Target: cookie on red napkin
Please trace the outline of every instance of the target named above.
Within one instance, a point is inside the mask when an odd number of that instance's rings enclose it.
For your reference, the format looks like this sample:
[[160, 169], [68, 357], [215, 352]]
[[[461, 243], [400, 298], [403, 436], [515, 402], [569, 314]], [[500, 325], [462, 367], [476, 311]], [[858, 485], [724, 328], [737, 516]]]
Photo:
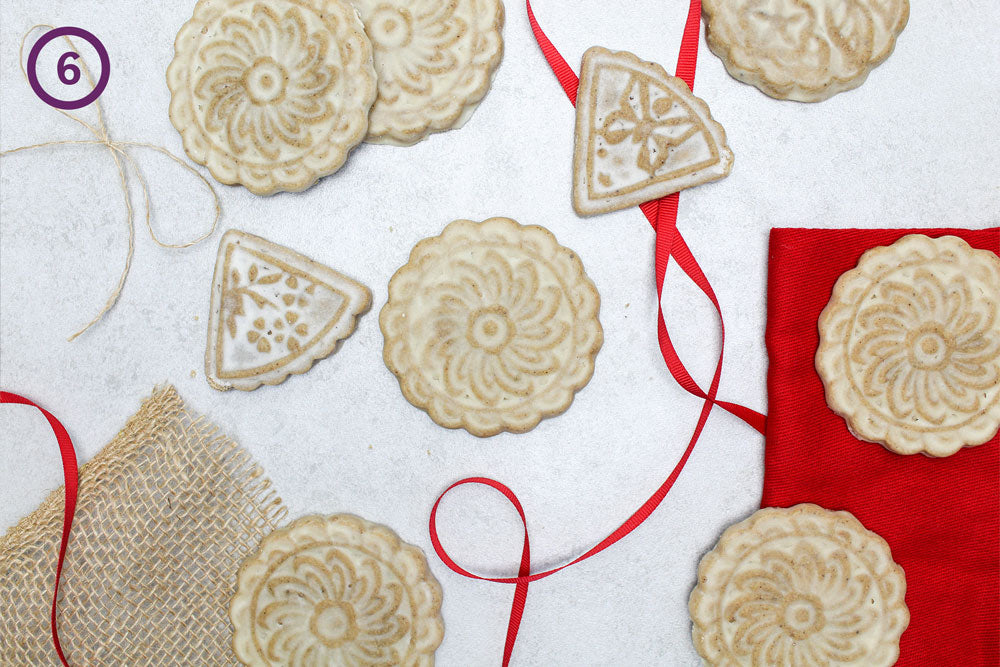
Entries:
[[844, 420], [827, 407], [823, 385], [813, 365], [819, 338], [817, 321], [839, 276], [856, 266], [861, 255], [872, 247], [889, 245], [908, 233], [958, 236], [974, 247], [1000, 253], [1000, 228], [971, 231], [958, 229], [912, 230], [845, 230], [773, 229], [770, 236], [767, 342], [770, 363], [768, 377], [769, 408], [762, 507], [785, 507], [808, 501], [833, 510], [847, 510], [889, 543], [894, 558], [906, 572], [906, 602], [911, 614], [910, 625], [901, 637], [898, 667], [934, 665], [1000, 665], [1000, 435], [978, 447], [964, 449], [945, 459], [899, 455], [853, 437]]

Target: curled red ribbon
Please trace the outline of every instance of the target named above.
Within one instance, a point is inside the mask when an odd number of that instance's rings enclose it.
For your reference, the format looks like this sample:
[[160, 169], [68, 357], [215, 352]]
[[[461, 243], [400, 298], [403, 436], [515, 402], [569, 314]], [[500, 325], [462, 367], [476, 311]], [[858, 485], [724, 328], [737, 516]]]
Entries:
[[49, 412], [28, 399], [10, 392], [0, 391], [0, 404], [16, 404], [27, 405], [38, 409], [46, 418], [56, 437], [61, 453], [65, 484], [65, 502], [62, 534], [58, 556], [50, 620], [53, 643], [59, 658], [64, 666], [69, 667], [59, 640], [57, 624], [57, 605], [60, 579], [69, 537], [75, 512], [78, 490], [78, 466], [74, 447], [71, 439], [63, 425]]
[[[721, 307], [710, 283], [676, 227], [679, 192], [645, 203], [640, 208], [656, 232], [655, 272], [658, 300], [658, 340], [662, 355], [671, 374], [681, 387], [704, 401], [695, 429], [683, 454], [663, 484], [618, 528], [590, 550], [561, 566], [534, 574], [530, 574], [530, 549], [526, 515], [515, 494], [506, 486], [492, 479], [480, 477], [467, 478], [452, 484], [439, 496], [432, 509], [429, 521], [430, 538], [438, 556], [452, 571], [469, 578], [516, 586], [508, 626], [502, 664], [509, 665], [527, 598], [528, 587], [531, 582], [547, 577], [597, 554], [628, 535], [652, 514], [662, 501], [683, 469], [701, 434], [713, 407], [717, 405], [741, 419], [763, 435], [766, 427], [766, 416], [742, 405], [716, 400], [723, 364], [725, 330]], [[488, 486], [502, 493], [518, 512], [524, 529], [522, 556], [517, 577], [503, 578], [481, 577], [462, 568], [446, 552], [437, 534], [436, 513], [444, 496], [454, 488], [466, 484], [479, 484]], [[672, 255], [682, 270], [709, 299], [718, 313], [721, 332], [721, 347], [714, 374], [707, 393], [701, 388], [686, 369], [673, 346], [662, 312], [662, 294], [667, 265]], [[568, 98], [575, 106], [579, 79], [541, 29], [532, 11], [530, 0], [525, 1], [530, 24], [537, 42]], [[691, 0], [675, 74], [693, 88], [697, 60], [701, 10], [701, 0]]]

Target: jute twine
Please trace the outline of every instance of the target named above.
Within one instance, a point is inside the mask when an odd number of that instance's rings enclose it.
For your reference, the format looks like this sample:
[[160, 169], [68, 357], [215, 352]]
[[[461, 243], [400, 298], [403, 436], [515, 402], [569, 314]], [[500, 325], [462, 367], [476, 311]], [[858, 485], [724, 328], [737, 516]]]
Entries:
[[[112, 140], [106, 126], [103, 109], [98, 98], [92, 104], [95, 108], [97, 119], [96, 125], [88, 122], [74, 114], [61, 109], [55, 110], [86, 128], [96, 138], [87, 140], [65, 140], [51, 141], [0, 151], [0, 157], [20, 152], [55, 146], [68, 145], [102, 146], [108, 150], [113, 159], [119, 174], [119, 181], [125, 204], [128, 248], [124, 267], [117, 283], [100, 312], [88, 323], [67, 339], [72, 341], [100, 320], [117, 302], [129, 273], [134, 253], [135, 230], [134, 211], [127, 181], [125, 163], [129, 165], [138, 182], [143, 194], [145, 210], [145, 225], [152, 239], [160, 247], [178, 249], [186, 248], [196, 245], [214, 234], [221, 214], [221, 206], [217, 193], [211, 183], [198, 171], [166, 148], [149, 143]], [[133, 158], [128, 152], [127, 148], [146, 148], [163, 154], [197, 177], [209, 190], [214, 200], [215, 214], [211, 227], [207, 232], [191, 241], [175, 244], [162, 242], [152, 227], [150, 199], [146, 181]], [[30, 28], [22, 39], [19, 54], [19, 62], [23, 78], [28, 83], [28, 78], [24, 63], [24, 52], [27, 41], [33, 32], [39, 29], [54, 29], [51, 25], [39, 24]], [[92, 88], [96, 85], [89, 69], [81, 57], [80, 68]], [[78, 51], [70, 37], [62, 36], [72, 51]]]
[[[67, 554], [59, 603], [60, 640], [71, 665], [238, 665], [231, 649], [232, 630], [227, 611], [241, 561], [255, 551], [261, 539], [281, 523], [288, 512], [262, 471], [238, 444], [219, 433], [211, 423], [188, 412], [172, 386], [156, 390], [112, 441], [80, 470], [79, 502]], [[0, 539], [0, 664], [7, 666], [60, 665], [49, 632], [49, 608], [63, 513], [62, 488], [55, 490], [40, 507]]]

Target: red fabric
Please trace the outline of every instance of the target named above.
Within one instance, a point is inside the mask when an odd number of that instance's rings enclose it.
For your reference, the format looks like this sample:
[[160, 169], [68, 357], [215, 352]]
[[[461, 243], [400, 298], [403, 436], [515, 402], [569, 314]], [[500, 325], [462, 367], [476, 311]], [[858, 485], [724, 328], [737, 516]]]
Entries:
[[53, 431], [60, 449], [64, 474], [64, 496], [65, 500], [63, 526], [57, 562], [50, 619], [51, 632], [54, 646], [60, 660], [65, 667], [69, 667], [59, 640], [57, 621], [57, 605], [60, 579], [75, 511], [78, 489], [78, 466], [74, 446], [68, 433], [61, 423], [50, 413], [30, 400], [14, 393], [0, 391], [0, 404], [20, 404], [37, 408], [45, 417]]
[[974, 231], [951, 229], [921, 230], [833, 230], [777, 229], [771, 230], [766, 341], [770, 362], [768, 377], [769, 411], [767, 426], [762, 507], [787, 506], [809, 501], [830, 509], [850, 511], [869, 529], [886, 538], [895, 560], [905, 569], [910, 625], [902, 636], [899, 667], [1000, 665], [1000, 437], [942, 459], [894, 454], [879, 445], [857, 440], [826, 404], [823, 386], [813, 364], [818, 342], [817, 320], [839, 275], [855, 266], [865, 249], [890, 244], [907, 233], [922, 232], [930, 236], [957, 235], [975, 247], [1000, 253], [1000, 228]]

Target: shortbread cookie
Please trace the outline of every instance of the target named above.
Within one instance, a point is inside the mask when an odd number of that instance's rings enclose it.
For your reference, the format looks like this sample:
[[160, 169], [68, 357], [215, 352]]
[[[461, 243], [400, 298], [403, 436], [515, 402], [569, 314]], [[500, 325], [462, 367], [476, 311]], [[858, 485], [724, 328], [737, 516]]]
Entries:
[[697, 185], [725, 177], [731, 170], [734, 155], [727, 145], [724, 128], [713, 119], [706, 103], [693, 95], [684, 80], [669, 75], [660, 65], [642, 61], [629, 52], [613, 52], [597, 46], [589, 48], [583, 58], [577, 104], [573, 183], [573, 206], [581, 216], [627, 208]]
[[305, 373], [318, 360], [332, 353], [340, 342], [354, 331], [356, 318], [368, 310], [371, 302], [370, 292], [365, 286], [300, 254], [256, 236], [230, 229], [220, 242], [212, 288], [206, 356], [206, 378], [211, 386], [220, 390], [237, 389], [249, 391], [263, 384], [280, 384], [291, 374]]
[[279, 191], [300, 191], [341, 168], [351, 149], [363, 140], [368, 128], [368, 113], [377, 93], [371, 46], [356, 12], [346, 0], [199, 0], [192, 17], [181, 29], [175, 41], [175, 56], [166, 73], [171, 94], [170, 119], [182, 136], [185, 149], [192, 160], [207, 166], [215, 178], [224, 184], [241, 184], [255, 194], [266, 195]]
[[704, 0], [703, 7], [706, 18], [706, 39], [711, 50], [721, 58], [730, 74], [736, 79], [753, 85], [771, 97], [807, 102], [822, 101], [838, 93], [858, 87], [864, 82], [870, 71], [883, 62], [892, 52], [897, 38], [907, 23], [909, 12], [909, 0]]
[[501, 0], [354, 0], [374, 47], [374, 60], [378, 78], [378, 98], [371, 110], [369, 132], [366, 141], [406, 146], [420, 141], [431, 133], [461, 127], [472, 114], [489, 89], [493, 75], [502, 58], [503, 44], [501, 32], [504, 20], [504, 8]]
[[831, 409], [846, 419], [850, 431], [860, 439], [876, 442], [899, 454], [951, 455], [962, 447], [983, 444], [996, 435], [1000, 421], [1000, 258], [990, 251], [972, 249], [965, 241], [951, 235], [933, 239], [923, 235], [908, 235], [887, 247], [877, 247], [863, 254], [857, 266], [840, 277], [819, 320], [820, 342], [815, 361]]
[[560, 414], [568, 408], [576, 392], [588, 383], [594, 370], [594, 359], [604, 340], [599, 318], [599, 296], [575, 252], [559, 245], [552, 233], [539, 226], [522, 226], [508, 218], [492, 218], [480, 224], [463, 219], [449, 224], [440, 236], [421, 241], [410, 254], [409, 263], [398, 270], [389, 283], [389, 300], [381, 312], [380, 323], [385, 340], [383, 356], [388, 368], [397, 376], [404, 396], [442, 426], [465, 429], [481, 438], [505, 431], [526, 432], [543, 418]]
[[904, 601], [906, 585], [903, 569], [893, 561], [888, 544], [879, 535], [867, 530], [853, 515], [845, 511], [833, 512], [809, 503], [787, 508], [766, 508], [727, 529], [713, 550], [704, 556], [698, 568], [698, 580], [689, 602], [695, 648], [709, 666], [720, 667], [830, 667], [846, 665], [861, 667], [890, 667], [899, 656], [899, 639], [909, 623], [909, 612]]
[[264, 538], [257, 553], [245, 561], [238, 574], [237, 591], [230, 604], [230, 615], [234, 628], [233, 648], [240, 662], [250, 666], [314, 667], [340, 665], [390, 665], [402, 667], [432, 667], [435, 653], [443, 638], [444, 627], [440, 612], [443, 591], [430, 572], [422, 550], [401, 541], [393, 531], [355, 516], [344, 515], [304, 517]]

